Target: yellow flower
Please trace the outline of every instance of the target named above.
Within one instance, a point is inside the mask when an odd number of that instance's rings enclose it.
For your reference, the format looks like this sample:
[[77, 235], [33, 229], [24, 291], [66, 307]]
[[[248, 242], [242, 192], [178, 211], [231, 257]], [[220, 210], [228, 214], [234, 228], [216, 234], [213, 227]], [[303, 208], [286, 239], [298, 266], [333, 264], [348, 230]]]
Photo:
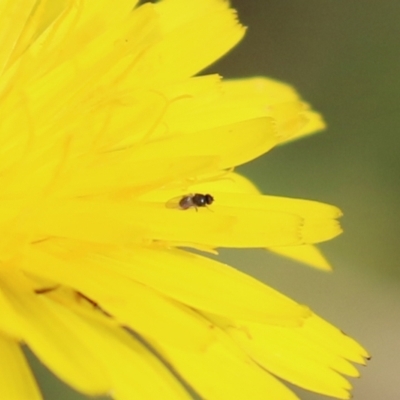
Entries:
[[[14, 0], [3, 0], [0, 6], [1, 35], [0, 62], [0, 153], [1, 188], [0, 209], [0, 358], [2, 399], [41, 399], [41, 395], [19, 347], [26, 344], [60, 379], [87, 395], [109, 394], [113, 399], [190, 399], [182, 379], [206, 399], [293, 399], [297, 398], [276, 376], [310, 390], [344, 399], [349, 397], [350, 384], [342, 375], [359, 376], [351, 362], [362, 363], [367, 354], [358, 344], [304, 307], [248, 276], [189, 249], [212, 252], [219, 247], [263, 247], [326, 270], [330, 267], [314, 245], [339, 235], [338, 208], [311, 201], [264, 196], [247, 180], [232, 171], [234, 167], [249, 161], [280, 144], [324, 128], [321, 117], [310, 109], [289, 86], [265, 78], [225, 81], [215, 75], [192, 77], [237, 44], [245, 32], [224, 0], [169, 0], [138, 6], [134, 0], [26, 0], [23, 6]], [[192, 194], [212, 195], [215, 201], [207, 207], [181, 207], [178, 200], [193, 201]]]

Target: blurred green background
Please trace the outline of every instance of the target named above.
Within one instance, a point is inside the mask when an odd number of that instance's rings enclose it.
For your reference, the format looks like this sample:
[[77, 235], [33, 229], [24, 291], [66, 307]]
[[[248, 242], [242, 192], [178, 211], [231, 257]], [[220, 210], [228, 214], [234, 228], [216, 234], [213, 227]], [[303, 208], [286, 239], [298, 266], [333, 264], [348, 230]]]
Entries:
[[[265, 75], [290, 83], [297, 88], [303, 97], [325, 116], [329, 128], [324, 133], [275, 149], [263, 157], [238, 170], [252, 178], [264, 193], [269, 194], [319, 200], [340, 206], [345, 215], [342, 221], [345, 231], [342, 236], [321, 246], [335, 268], [334, 274], [323, 273], [259, 251], [222, 251], [222, 257], [233, 266], [242, 269], [298, 301], [309, 305], [318, 313], [360, 341], [372, 353], [372, 359], [362, 371], [362, 378], [354, 381], [354, 400], [400, 400], [400, 272], [399, 265], [400, 211], [400, 159], [399, 155], [400, 133], [400, 2], [396, 0], [233, 0], [232, 4], [239, 12], [240, 20], [249, 27], [245, 40], [226, 57], [207, 71], [219, 73], [228, 78], [248, 76]], [[40, 383], [47, 400], [76, 400], [85, 398], [75, 394], [45, 373]], [[303, 400], [315, 400], [323, 397], [299, 391]], [[43, 368], [37, 364], [37, 373], [42, 376]]]

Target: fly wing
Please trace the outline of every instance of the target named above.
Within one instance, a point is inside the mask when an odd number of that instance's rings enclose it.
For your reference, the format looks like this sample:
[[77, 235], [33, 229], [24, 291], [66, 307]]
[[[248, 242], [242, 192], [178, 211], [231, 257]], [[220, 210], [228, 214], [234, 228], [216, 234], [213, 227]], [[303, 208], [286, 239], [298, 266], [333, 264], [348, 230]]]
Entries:
[[182, 207], [180, 205], [181, 200], [185, 197], [181, 195], [173, 198], [167, 201], [165, 204], [166, 207], [172, 209], [182, 209]]

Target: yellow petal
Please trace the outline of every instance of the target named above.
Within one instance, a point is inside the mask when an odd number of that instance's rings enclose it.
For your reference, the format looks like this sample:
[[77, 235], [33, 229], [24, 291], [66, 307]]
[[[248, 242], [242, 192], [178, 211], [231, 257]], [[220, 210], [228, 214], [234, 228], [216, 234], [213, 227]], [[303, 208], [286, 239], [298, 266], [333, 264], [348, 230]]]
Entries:
[[202, 352], [184, 352], [172, 347], [159, 347], [155, 346], [167, 359], [172, 360], [177, 370], [194, 388], [202, 397], [212, 400], [229, 399], [245, 400], [249, 399], [256, 400], [263, 400], [267, 398], [283, 400], [298, 400], [297, 396], [274, 377], [257, 365], [232, 344], [222, 338]]
[[272, 252], [289, 258], [303, 263], [318, 269], [326, 271], [331, 271], [332, 267], [323, 255], [321, 251], [315, 246], [311, 245], [302, 245], [298, 246], [294, 246], [278, 247], [268, 248], [268, 250]]
[[24, 3], [24, 7], [11, 0], [3, 0], [0, 5], [0, 19], [2, 22], [2, 28], [0, 34], [0, 41], [2, 44], [0, 51], [0, 72], [2, 73], [10, 61], [11, 56], [18, 41], [19, 37], [36, 2], [35, 0], [28, 0]]
[[36, 233], [38, 237], [55, 236], [94, 242], [115, 244], [122, 243], [140, 243], [155, 241], [196, 243], [214, 247], [272, 247], [316, 243], [330, 239], [340, 234], [341, 230], [336, 218], [340, 216], [340, 211], [335, 207], [311, 201], [281, 198], [221, 193], [213, 193], [215, 200], [210, 209], [190, 210], [171, 209], [166, 206], [169, 199], [162, 203], [154, 203], [138, 201], [120, 202], [118, 207], [106, 201], [95, 201], [87, 199], [53, 202], [43, 205], [44, 209], [40, 210], [40, 219], [34, 216], [27, 216], [23, 223], [25, 229]]
[[2, 398], [10, 400], [20, 400], [24, 399], [35, 400], [41, 400], [42, 398], [40, 391], [32, 374], [28, 364], [20, 348], [20, 345], [14, 341], [0, 334], [0, 359], [4, 367], [1, 371], [0, 378], [1, 392]]
[[33, 44], [38, 38], [52, 23], [70, 7], [70, 2], [67, 0], [62, 0], [56, 2], [49, 0], [36, 1], [35, 7], [32, 10], [21, 32], [8, 64], [11, 64], [28, 49], [33, 46]]
[[[211, 177], [204, 177], [204, 183], [195, 184], [188, 187], [188, 192], [195, 193], [217, 193], [219, 192], [232, 193], [233, 198], [238, 193], [259, 194], [258, 189], [246, 178], [236, 173], [227, 173], [218, 177], [219, 179]], [[289, 246], [269, 248], [268, 250], [275, 253], [323, 270], [329, 271], [333, 269], [320, 250], [314, 246], [310, 245], [301, 245], [299, 246]], [[148, 193], [140, 198], [147, 201], [161, 201], [167, 197], [172, 197], [174, 192], [170, 192], [163, 190]]]
[[307, 323], [301, 333], [303, 335], [307, 338], [328, 348], [347, 360], [365, 365], [365, 359], [370, 357], [368, 353], [360, 344], [358, 344], [355, 340], [348, 336], [338, 329], [321, 318], [313, 314], [313, 317], [308, 319]]
[[[97, 37], [110, 30], [117, 24], [121, 23], [132, 11], [138, 0], [122, 0], [109, 8], [109, 0], [101, 0], [94, 2], [81, 2], [78, 7], [73, 1], [65, 0], [55, 2], [51, 0], [41, 0], [31, 17], [25, 31], [22, 36], [30, 46], [29, 52], [36, 55], [43, 63], [42, 73], [50, 65], [54, 66], [66, 60], [78, 52]], [[50, 23], [53, 23], [36, 42], [34, 41]], [[103, 11], [107, 9], [107, 14]], [[59, 51], [61, 47], [63, 51]]]
[[305, 125], [299, 129], [297, 133], [292, 136], [288, 137], [285, 143], [294, 140], [296, 140], [305, 136], [316, 133], [326, 128], [326, 124], [324, 120], [321, 115], [314, 111], [306, 110], [303, 115], [306, 121]]
[[191, 398], [176, 378], [159, 359], [138, 340], [123, 328], [115, 324], [112, 320], [97, 312], [93, 307], [85, 308], [83, 302], [78, 300], [76, 294], [64, 289], [58, 289], [46, 294], [50, 298], [60, 303], [55, 305], [62, 313], [64, 307], [74, 311], [85, 323], [88, 333], [82, 332], [83, 339], [86, 340], [86, 344], [89, 349], [97, 354], [98, 362], [108, 369], [112, 382], [112, 398], [129, 400], [133, 399], [152, 400], [158, 397], [162, 393], [163, 399], [178, 400], [190, 400]]
[[[265, 78], [257, 78], [221, 81], [218, 76], [206, 76], [188, 80], [171, 85], [166, 90], [166, 94], [171, 101], [166, 114], [165, 120], [171, 130], [194, 133], [217, 126], [228, 125], [237, 122], [265, 117], [271, 117], [274, 121], [278, 139], [280, 143], [296, 138], [312, 131], [321, 129], [322, 120], [317, 113], [310, 111], [308, 105], [302, 101], [294, 90], [287, 85]], [[320, 126], [315, 122], [320, 121]]]
[[169, 199], [162, 203], [153, 203], [136, 201], [120, 202], [118, 206], [104, 201], [76, 200], [46, 203], [37, 215], [31, 215], [31, 220], [25, 219], [25, 230], [36, 232], [38, 237], [55, 236], [104, 243], [139, 243], [156, 240], [170, 242], [188, 243], [192, 242], [213, 247], [260, 247], [293, 246], [303, 244], [316, 243], [336, 237], [342, 231], [336, 219], [341, 212], [335, 207], [320, 203], [304, 200], [245, 195], [235, 195], [224, 193], [213, 193], [215, 200], [210, 209], [194, 210], [169, 209], [166, 205]]
[[[141, 59], [131, 76], [135, 80], [141, 77], [143, 72], [147, 72], [147, 80], [177, 80], [189, 77], [197, 73], [219, 58], [232, 48], [244, 36], [244, 29], [238, 24], [234, 11], [229, 8], [227, 2], [218, 0], [194, 0], [190, 2], [179, 0], [166, 0], [156, 4], [155, 9], [159, 15], [160, 27], [164, 38], [149, 50]], [[163, 66], [154, 72], [154, 65]]]
[[115, 253], [115, 260], [112, 254], [107, 260], [115, 271], [124, 275], [194, 308], [227, 317], [254, 321], [275, 323], [279, 320], [282, 324], [287, 320], [299, 323], [309, 314], [308, 309], [298, 304], [258, 281], [224, 264], [185, 251], [177, 250], [135, 248], [130, 251]]
[[225, 328], [234, 339], [245, 348], [251, 357], [269, 371], [292, 383], [312, 391], [342, 399], [348, 399], [351, 385], [341, 374], [355, 376], [359, 375], [357, 370], [339, 354], [335, 352], [335, 344], [341, 343], [341, 338], [324, 338], [324, 343], [315, 341], [304, 334], [313, 318], [305, 319], [301, 326], [295, 327], [285, 327], [238, 322], [237, 328], [232, 325]]
[[[27, 78], [20, 75], [20, 84], [24, 89], [25, 96], [29, 98], [30, 112], [34, 114], [40, 133], [47, 132], [55, 125], [59, 128], [57, 135], [52, 131], [54, 137], [64, 132], [63, 126], [77, 125], [83, 115], [89, 116], [95, 103], [104, 100], [102, 91], [99, 87], [99, 81], [106, 85], [112, 85], [117, 77], [121, 79], [122, 72], [120, 68], [127, 68], [134, 58], [154, 41], [154, 16], [151, 5], [142, 6], [101, 35], [97, 35], [85, 46], [78, 46], [66, 51], [69, 57], [56, 59], [48, 67], [49, 71], [28, 82], [23, 81]], [[13, 101], [19, 94], [14, 92], [7, 100], [11, 107]], [[77, 31], [78, 39], [72, 42], [76, 44], [84, 32]], [[73, 107], [62, 107], [66, 102], [75, 106]], [[66, 93], [65, 97], [60, 100], [59, 93]], [[120, 66], [119, 63], [124, 61], [129, 65]], [[70, 24], [77, 22], [73, 19]], [[73, 130], [69, 132], [78, 133]]]
[[246, 98], [246, 100], [253, 99], [254, 103], [256, 100], [261, 107], [262, 104], [265, 108], [269, 105], [295, 101], [300, 99], [300, 97], [294, 88], [290, 85], [271, 78], [259, 77], [234, 80], [228, 80], [224, 81], [224, 87], [227, 92], [231, 94], [231, 96], [238, 100], [241, 99]]
[[[194, 156], [166, 157], [154, 159], [134, 160], [125, 160], [121, 159], [119, 163], [114, 161], [118, 158], [118, 151], [115, 157], [108, 162], [106, 161], [102, 164], [87, 168], [77, 177], [73, 172], [78, 173], [79, 168], [77, 168], [69, 175], [65, 176], [65, 180], [59, 182], [59, 187], [56, 187], [54, 191], [60, 196], [65, 195], [71, 195], [90, 196], [110, 193], [110, 191], [121, 192], [122, 195], [132, 193], [135, 195], [163, 186], [165, 182], [175, 179], [189, 182], [192, 176], [200, 172], [206, 173], [214, 170], [219, 162], [219, 158], [215, 156]], [[132, 203], [129, 208], [135, 207]]]
[[[218, 192], [235, 194], [240, 193], [252, 195], [260, 195], [261, 193], [254, 183], [246, 177], [238, 173], [225, 171], [227, 172], [211, 175], [200, 175], [199, 179], [199, 183], [195, 182], [188, 187], [188, 192], [193, 193], [214, 193]], [[160, 191], [156, 193], [162, 194], [164, 192]], [[162, 197], [165, 198], [165, 193]]]
[[85, 334], [85, 326], [66, 309], [62, 312], [44, 297], [38, 297], [33, 292], [23, 289], [25, 285], [21, 276], [15, 274], [2, 277], [0, 281], [2, 295], [7, 298], [19, 320], [21, 338], [52, 371], [62, 379], [80, 391], [94, 395], [108, 392], [111, 386], [111, 382], [105, 368], [97, 367], [97, 356], [89, 350], [82, 338]]
[[221, 157], [218, 169], [227, 168], [242, 164], [264, 153], [277, 144], [276, 132], [270, 118], [261, 118], [259, 119], [249, 120], [236, 123], [199, 132], [195, 135], [172, 135], [163, 140], [151, 142], [132, 150], [131, 156], [138, 160], [164, 158], [166, 153], [171, 157], [210, 155]]
[[[45, 252], [32, 250], [24, 263], [24, 270], [31, 274], [38, 275], [70, 287], [84, 294], [97, 303], [123, 325], [127, 325], [147, 337], [154, 337], [161, 341], [185, 348], [194, 349], [202, 348], [213, 340], [212, 326], [187, 307], [165, 297], [154, 290], [125, 277], [114, 271], [108, 260], [104, 257], [92, 255], [77, 257], [72, 256], [60, 247], [43, 242], [42, 248], [52, 252], [57, 256], [46, 254]], [[78, 249], [76, 255], [80, 254]]]
[[0, 332], [8, 337], [12, 338], [17, 341], [21, 341], [22, 335], [20, 321], [19, 317], [15, 310], [10, 302], [4, 294], [2, 290], [0, 290], [0, 311], [1, 315], [7, 315], [7, 318], [0, 319]]
[[275, 120], [280, 144], [299, 134], [303, 127], [307, 124], [307, 120], [304, 114], [307, 110], [305, 104], [299, 101], [295, 101], [291, 102], [287, 102], [271, 105], [270, 116]]

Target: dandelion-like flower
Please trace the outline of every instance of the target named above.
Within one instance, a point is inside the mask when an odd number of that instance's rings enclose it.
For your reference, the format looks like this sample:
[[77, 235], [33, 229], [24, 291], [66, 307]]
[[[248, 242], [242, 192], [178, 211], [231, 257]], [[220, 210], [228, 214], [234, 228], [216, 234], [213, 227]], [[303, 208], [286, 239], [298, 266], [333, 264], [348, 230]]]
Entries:
[[[289, 86], [264, 78], [224, 81], [217, 75], [193, 77], [235, 45], [245, 33], [225, 0], [169, 0], [138, 6], [134, 0], [49, 0], [3, 1], [0, 7], [1, 35], [0, 64], [0, 171], [1, 187], [0, 206], [0, 358], [2, 399], [38, 399], [42, 398], [19, 346], [27, 345], [56, 375], [77, 390], [90, 395], [108, 394], [115, 399], [190, 399], [184, 382], [206, 399], [293, 399], [297, 398], [276, 376], [312, 391], [344, 399], [349, 398], [350, 383], [343, 377], [359, 375], [351, 362], [362, 363], [367, 355], [360, 345], [304, 307], [239, 271], [200, 254], [219, 248], [266, 248], [326, 270], [329, 266], [313, 244], [330, 239], [340, 233], [338, 208], [311, 201], [264, 196], [246, 179], [233, 172], [234, 167], [254, 159], [275, 146], [323, 128], [322, 119], [305, 104]], [[207, 197], [201, 204], [186, 203], [196, 194]], [[176, 206], [168, 206], [177, 198]]]

